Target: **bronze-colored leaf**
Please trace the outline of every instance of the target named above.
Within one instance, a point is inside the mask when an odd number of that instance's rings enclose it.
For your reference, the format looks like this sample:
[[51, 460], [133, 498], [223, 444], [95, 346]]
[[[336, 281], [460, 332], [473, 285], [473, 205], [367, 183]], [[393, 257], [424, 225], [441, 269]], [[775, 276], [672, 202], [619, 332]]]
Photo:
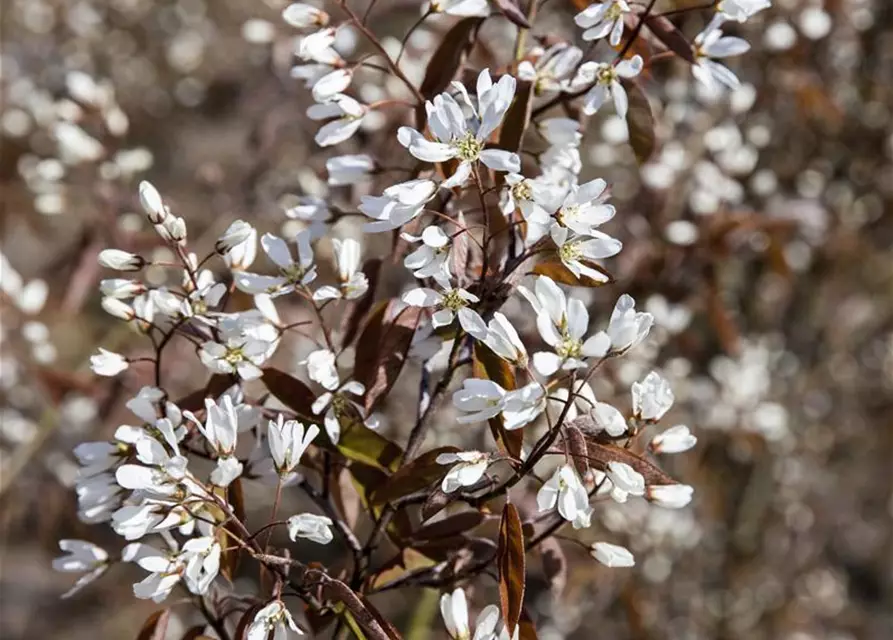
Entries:
[[195, 391], [179, 399], [174, 403], [183, 411], [198, 411], [204, 409], [204, 401], [206, 397], [217, 398], [222, 394], [237, 381], [232, 375], [226, 374], [213, 374], [208, 381], [204, 388]]
[[266, 387], [279, 401], [302, 417], [313, 422], [318, 422], [319, 418], [313, 414], [312, 405], [315, 400], [315, 395], [302, 381], [286, 373], [274, 368], [263, 369], [262, 380]]
[[[442, 92], [448, 87], [474, 43], [476, 31], [484, 19], [480, 17], [467, 17], [456, 23], [447, 33], [429, 61], [424, 79], [420, 87], [420, 92], [427, 100]], [[418, 130], [423, 130], [426, 123], [426, 114], [424, 105], [419, 105], [416, 112], [416, 121]]]
[[541, 541], [538, 546], [541, 556], [544, 575], [549, 584], [550, 590], [554, 597], [560, 597], [566, 585], [567, 579], [567, 560], [560, 543], [556, 538], [549, 536]]
[[[464, 231], [453, 237], [452, 245], [449, 255], [449, 261], [450, 271], [456, 276], [459, 286], [464, 286], [467, 282], [467, 272], [470, 255], [470, 245], [469, 232]], [[460, 209], [455, 220], [463, 227], [467, 226], [464, 215]], [[461, 227], [457, 227], [457, 232]]]
[[678, 484], [675, 480], [654, 464], [640, 455], [624, 448], [609, 444], [599, 443], [588, 437], [587, 445], [590, 462], [596, 467], [603, 471], [609, 463], [614, 461], [626, 463], [643, 476], [647, 485], [657, 485]]
[[187, 630], [183, 635], [180, 640], [212, 640], [211, 638], [203, 633], [206, 625], [196, 625]]
[[440, 488], [436, 488], [431, 493], [423, 505], [421, 511], [423, 520], [427, 520], [438, 513], [448, 505], [456, 500], [456, 493], [444, 493]]
[[390, 304], [390, 300], [383, 300], [373, 306], [368, 314], [357, 344], [354, 368], [354, 379], [359, 381], [364, 382], [372, 377], [378, 358], [378, 350], [382, 339], [385, 317]]
[[385, 618], [366, 596], [362, 594], [357, 594], [366, 609], [379, 624], [386, 634], [389, 640], [402, 640], [402, 636], [390, 621]]
[[528, 615], [526, 608], [522, 612], [521, 618], [519, 621], [519, 625], [518, 640], [538, 640], [538, 637], [535, 625]]
[[575, 467], [579, 475], [584, 478], [589, 470], [589, 464], [586, 440], [581, 430], [574, 426], [568, 425], [565, 429], [565, 438]]
[[170, 608], [166, 608], [154, 612], [145, 620], [137, 636], [137, 640], [163, 640], [165, 639], [171, 612]]
[[451, 537], [469, 531], [482, 523], [487, 517], [478, 511], [464, 511], [429, 524], [425, 525], [413, 532], [412, 537], [418, 540], [431, 540]]
[[404, 307], [394, 319], [383, 328], [381, 340], [377, 343], [378, 353], [375, 366], [367, 378], [361, 380], [366, 388], [364, 403], [367, 416], [373, 412], [388, 394], [399, 376], [406, 361], [412, 338], [424, 310], [414, 307]]
[[379, 258], [372, 258], [365, 261], [362, 270], [368, 280], [368, 288], [364, 295], [358, 299], [349, 302], [342, 321], [343, 336], [341, 344], [345, 347], [351, 344], [356, 336], [363, 319], [372, 307], [383, 261]]
[[436, 460], [440, 454], [457, 452], [458, 448], [451, 446], [446, 446], [429, 451], [401, 467], [389, 478], [385, 484], [377, 489], [372, 497], [373, 504], [384, 504], [406, 495], [423, 490], [444, 477], [451, 466], [439, 464]]
[[[500, 12], [509, 20], [516, 25], [521, 28], [529, 29], [531, 26], [527, 18], [517, 5], [516, 0], [495, 0], [495, 3]], [[529, 0], [529, 2], [535, 2], [538, 0]]]
[[512, 152], [516, 152], [520, 150], [524, 135], [530, 122], [533, 100], [533, 86], [530, 81], [518, 80], [514, 101], [506, 113], [500, 133], [499, 140], [499, 147]]
[[546, 258], [538, 262], [533, 268], [531, 273], [548, 276], [557, 283], [585, 287], [600, 287], [614, 282], [614, 277], [600, 265], [587, 261], [582, 261], [585, 265], [598, 271], [606, 277], [605, 281], [595, 279], [585, 276], [578, 278], [561, 262], [556, 253], [546, 253]]
[[[233, 544], [233, 538], [225, 533], [224, 529], [237, 537], [237, 533], [230, 523], [219, 529], [218, 541], [224, 550], [221, 554], [220, 565], [220, 573], [232, 582], [236, 574], [241, 556], [241, 549]], [[236, 478], [226, 489], [226, 500], [232, 507], [233, 513], [240, 522], [244, 522], [246, 517], [241, 478]]]
[[695, 58], [693, 48], [691, 44], [678, 28], [665, 16], [651, 15], [645, 18], [645, 24], [653, 35], [671, 51], [675, 53], [680, 57], [690, 63], [695, 64]]
[[502, 615], [510, 637], [514, 634], [515, 629], [520, 619], [523, 605], [526, 577], [525, 547], [521, 521], [516, 507], [511, 503], [506, 503], [504, 508], [500, 525], [497, 555], [497, 563], [499, 571], [499, 587]]
[[[515, 390], [517, 385], [514, 368], [479, 341], [475, 341], [473, 348], [473, 377], [492, 380], [507, 390]], [[501, 415], [488, 420], [491, 432], [501, 451], [516, 459], [520, 457], [523, 444], [523, 430], [520, 429], [509, 431], [504, 428]]]
[[648, 161], [656, 149], [656, 138], [654, 117], [647, 97], [637, 82], [631, 80], [626, 86], [629, 102], [627, 117], [627, 123], [629, 131], [629, 140], [637, 161], [641, 165]]

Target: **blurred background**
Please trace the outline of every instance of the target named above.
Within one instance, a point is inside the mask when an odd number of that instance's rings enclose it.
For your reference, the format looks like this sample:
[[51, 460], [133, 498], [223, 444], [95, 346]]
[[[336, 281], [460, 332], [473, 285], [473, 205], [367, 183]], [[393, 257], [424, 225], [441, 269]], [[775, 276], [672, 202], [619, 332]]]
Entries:
[[[583, 145], [584, 177], [606, 177], [619, 213], [610, 230], [626, 247], [610, 265], [619, 282], [589, 295], [594, 323], [605, 323], [617, 294], [631, 292], [660, 324], [641, 351], [620, 362], [594, 384], [597, 397], [628, 407], [628, 386], [655, 365], [671, 379], [677, 400], [669, 422], [688, 424], [700, 440], [695, 450], [663, 463], [674, 477], [697, 488], [691, 508], [665, 512], [642, 501], [597, 507], [591, 539], [626, 544], [638, 557], [634, 570], [606, 570], [575, 545], [566, 545], [566, 576], [531, 558], [529, 600], [542, 638], [688, 638], [885, 639], [893, 637], [893, 7], [889, 0], [775, 0], [773, 8], [732, 31], [753, 43], [753, 51], [731, 63], [745, 85], [728, 96], [709, 95], [692, 84], [689, 70], [678, 60], [654, 64], [644, 84], [655, 109], [658, 150], [640, 167], [627, 144], [627, 126], [609, 112], [589, 120]], [[238, 216], [265, 230], [292, 232], [303, 223], [284, 215], [294, 195], [326, 195], [324, 158], [361, 148], [398, 149], [391, 132], [402, 114], [368, 118], [359, 137], [333, 151], [312, 144], [316, 126], [303, 116], [311, 98], [290, 72], [295, 33], [278, 17], [285, 3], [271, 0], [1, 0], [0, 205], [2, 209], [0, 392], [0, 635], [4, 638], [133, 638], [154, 605], [132, 599], [130, 585], [140, 574], [119, 566], [72, 600], [58, 600], [73, 578], [50, 570], [59, 537], [79, 537], [118, 549], [120, 542], [106, 527], [81, 525], [76, 516], [72, 447], [83, 440], [107, 438], [130, 417], [122, 404], [148, 381], [133, 372], [115, 381], [95, 379], [87, 364], [97, 346], [138, 355], [147, 345], [99, 309], [97, 252], [110, 245], [166, 259], [138, 206], [136, 184], [151, 179], [177, 214], [186, 218], [192, 245], [204, 249]], [[382, 606], [413, 639], [445, 637], [430, 594], [382, 600]], [[391, 51], [420, 13], [418, 1], [380, 0], [370, 23]], [[455, 19], [433, 19], [411, 39], [403, 64], [410, 78], [421, 79], [433, 46]], [[515, 27], [495, 19], [486, 25], [473, 60], [480, 65], [508, 60]], [[533, 33], [574, 37], [572, 0], [546, 0]], [[168, 374], [172, 390], [189, 391], [203, 371], [186, 348]], [[371, 75], [357, 86], [366, 102], [400, 90]], [[680, 21], [684, 34], [694, 37], [710, 15], [701, 11]], [[344, 51], [366, 52], [355, 32], [344, 29], [337, 45]], [[402, 443], [406, 426], [391, 418], [386, 429]], [[266, 497], [260, 491], [248, 507], [267, 513]], [[360, 193], [339, 189], [336, 197], [355, 204]], [[705, 3], [661, 0], [667, 10]], [[166, 273], [149, 269], [145, 280], [160, 285]], [[372, 253], [388, 238], [363, 238]], [[445, 426], [430, 441], [449, 438]], [[379, 193], [387, 178], [367, 189]]]

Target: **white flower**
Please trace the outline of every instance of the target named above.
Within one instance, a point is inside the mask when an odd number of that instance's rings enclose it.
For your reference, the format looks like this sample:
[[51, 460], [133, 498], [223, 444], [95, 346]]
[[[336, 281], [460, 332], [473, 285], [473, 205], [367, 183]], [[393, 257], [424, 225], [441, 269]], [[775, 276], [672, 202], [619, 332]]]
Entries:
[[489, 348], [501, 358], [516, 366], [526, 367], [528, 360], [527, 351], [516, 330], [507, 318], [501, 312], [495, 312], [492, 319], [487, 326], [487, 333], [483, 341]]
[[597, 40], [609, 35], [609, 43], [615, 47], [619, 45], [623, 32], [625, 15], [631, 11], [629, 4], [624, 0], [609, 0], [604, 2], [592, 4], [575, 16], [575, 23], [580, 27], [585, 29], [582, 38], [587, 41]]
[[627, 464], [622, 462], [613, 461], [608, 463], [606, 473], [613, 486], [611, 495], [614, 500], [621, 503], [626, 502], [627, 495], [639, 496], [643, 496], [645, 492], [645, 482], [644, 477]]
[[687, 426], [683, 425], [678, 425], [668, 429], [662, 433], [655, 436], [650, 443], [651, 450], [656, 453], [663, 453], [668, 454], [684, 452], [694, 447], [697, 442], [697, 438], [692, 434]]
[[622, 294], [616, 303], [611, 316], [607, 330], [607, 334], [610, 339], [611, 351], [617, 353], [622, 353], [634, 347], [643, 341], [648, 334], [655, 318], [648, 312], [635, 312], [635, 300], [627, 294]]
[[[311, 408], [315, 416], [325, 411], [324, 422], [326, 432], [333, 444], [337, 444], [340, 440], [341, 422], [342, 418], [349, 417], [351, 412], [355, 417], [359, 412], [347, 394], [360, 397], [365, 393], [365, 386], [355, 381], [348, 381], [343, 384], [336, 385], [337, 391], [324, 393], [315, 400]], [[371, 416], [365, 423], [369, 428], [375, 429], [374, 421]]]
[[583, 235], [592, 235], [597, 227], [612, 219], [615, 214], [615, 207], [604, 202], [608, 199], [607, 184], [603, 179], [596, 179], [581, 185], [571, 187], [555, 216], [558, 223], [576, 233]]
[[677, 509], [687, 506], [691, 501], [693, 494], [693, 489], [691, 486], [682, 484], [673, 484], [669, 485], [652, 485], [647, 488], [647, 496], [648, 500], [664, 508]]
[[272, 633], [273, 640], [287, 640], [289, 631], [299, 635], [304, 634], [296, 625], [289, 611], [281, 600], [274, 600], [262, 608], [255, 616], [248, 628], [246, 634], [246, 640], [268, 640]]
[[480, 480], [490, 463], [490, 454], [474, 451], [460, 452], [439, 454], [436, 459], [437, 463], [443, 465], [454, 465], [442, 480], [441, 488], [446, 493], [450, 493], [464, 486], [473, 486]]
[[227, 288], [225, 284], [214, 281], [213, 274], [208, 270], [202, 270], [196, 280], [197, 287], [193, 285], [191, 278], [187, 274], [184, 288], [189, 291], [188, 297], [179, 301], [178, 310], [182, 317], [186, 318], [198, 316], [206, 316], [208, 312], [219, 304], [226, 292]]
[[557, 469], [550, 478], [540, 489], [537, 494], [537, 502], [540, 512], [548, 511], [557, 507], [560, 515], [572, 524], [575, 529], [590, 527], [592, 510], [589, 504], [589, 497], [585, 487], [576, 471], [572, 466], [565, 464]]
[[53, 560], [52, 564], [54, 571], [84, 573], [68, 591], [60, 597], [68, 598], [101, 576], [109, 568], [107, 551], [87, 541], [68, 539], [59, 540], [59, 547], [65, 554]]
[[546, 408], [546, 399], [543, 387], [538, 382], [532, 382], [519, 389], [508, 392], [505, 397], [503, 406], [504, 428], [509, 431], [520, 428], [535, 420]]
[[220, 486], [226, 486], [242, 473], [242, 465], [234, 456], [239, 428], [239, 420], [232, 399], [229, 395], [223, 395], [219, 404], [210, 398], [205, 398], [206, 416], [204, 424], [196, 418], [192, 412], [187, 411], [182, 414], [195, 424], [206, 439], [218, 458], [218, 468], [212, 475], [211, 479], [214, 484]]
[[292, 516], [287, 520], [288, 532], [289, 536], [294, 542], [299, 537], [308, 539], [319, 544], [329, 544], [333, 539], [333, 534], [330, 527], [334, 524], [330, 518], [323, 516], [305, 513]]
[[719, 26], [723, 21], [729, 20], [741, 23], [763, 10], [771, 6], [771, 0], [720, 0], [715, 7], [716, 14], [711, 22], [711, 26]]
[[551, 145], [570, 146], [578, 146], [582, 139], [582, 135], [579, 130], [580, 126], [579, 121], [566, 117], [553, 117], [536, 122], [536, 131]]
[[449, 15], [464, 17], [487, 17], [490, 13], [489, 5], [487, 0], [432, 0], [428, 10], [432, 13], [443, 13]]
[[613, 437], [618, 437], [624, 435], [627, 430], [627, 423], [622, 413], [617, 409], [611, 405], [603, 402], [596, 402], [589, 415], [590, 415], [598, 429], [604, 431], [609, 435]]
[[697, 80], [713, 91], [719, 90], [722, 85], [734, 90], [740, 86], [740, 82], [733, 72], [726, 67], [714, 61], [713, 58], [722, 58], [744, 54], [750, 49], [750, 45], [741, 38], [724, 36], [719, 28], [709, 27], [697, 36], [693, 43], [696, 62], [692, 66], [692, 72]]
[[299, 463], [302, 456], [313, 440], [319, 434], [319, 429], [316, 425], [312, 424], [305, 428], [303, 424], [295, 420], [284, 420], [283, 415], [279, 414], [276, 422], [268, 421], [268, 444], [277, 472], [281, 475], [291, 474]]
[[674, 401], [674, 396], [669, 383], [656, 372], [651, 371], [641, 382], [634, 382], [631, 387], [633, 412], [637, 418], [648, 421], [659, 421], [671, 407]]
[[466, 412], [467, 415], [460, 415], [456, 421], [462, 424], [468, 424], [487, 420], [496, 416], [502, 411], [506, 390], [491, 380], [472, 378], [463, 381], [463, 388], [454, 393], [452, 399], [454, 406], [461, 411]]
[[561, 369], [573, 369], [585, 366], [584, 357], [602, 357], [607, 351], [607, 338], [597, 334], [589, 339], [583, 340], [589, 325], [589, 314], [581, 301], [574, 298], [567, 300], [563, 290], [552, 280], [546, 276], [541, 276], [536, 279], [533, 293], [527, 287], [521, 286], [519, 290], [532, 306], [536, 314], [538, 331], [545, 342], [553, 348], [554, 352], [536, 352], [533, 357], [534, 368], [542, 375], [549, 376]]
[[296, 55], [304, 61], [316, 63], [333, 67], [343, 62], [341, 57], [333, 47], [336, 37], [336, 29], [329, 27], [320, 30], [301, 38], [295, 51]]
[[184, 574], [184, 581], [191, 592], [198, 595], [205, 594], [219, 571], [221, 551], [220, 545], [213, 536], [194, 538], [187, 541], [183, 546], [181, 557], [186, 563]]
[[180, 581], [182, 573], [185, 568], [184, 563], [178, 556], [168, 552], [164, 552], [142, 543], [135, 543], [125, 547], [122, 553], [122, 559], [129, 562], [135, 562], [142, 568], [151, 573], [142, 581], [133, 585], [133, 591], [135, 596], [140, 599], [151, 599], [157, 602], [162, 602]]
[[440, 604], [441, 614], [448, 632], [452, 640], [492, 640], [495, 636], [496, 627], [499, 621], [499, 609], [494, 605], [489, 605], [482, 610], [475, 622], [476, 629], [473, 637], [469, 626], [467, 598], [463, 589], [458, 587], [450, 594], [442, 594]]
[[360, 264], [361, 248], [359, 243], [352, 239], [332, 239], [335, 258], [338, 269], [340, 287], [324, 286], [319, 288], [312, 296], [315, 301], [331, 299], [345, 299], [350, 300], [358, 298], [364, 295], [368, 289], [368, 281], [366, 275], [359, 270]]
[[497, 149], [485, 149], [485, 144], [490, 136], [499, 126], [514, 97], [517, 81], [510, 75], [506, 74], [494, 85], [488, 70], [484, 69], [479, 75], [476, 89], [478, 104], [476, 109], [463, 85], [454, 83], [463, 100], [475, 117], [467, 121], [460, 105], [450, 94], [444, 93], [427, 102], [428, 126], [434, 136], [434, 141], [428, 140], [417, 130], [404, 126], [398, 130], [398, 140], [414, 157], [426, 162], [443, 162], [454, 158], [460, 160], [456, 172], [441, 184], [444, 189], [464, 185], [472, 172], [473, 164], [479, 160], [495, 171], [520, 172], [520, 160], [517, 154]]
[[518, 78], [531, 82], [537, 95], [550, 91], [559, 91], [565, 88], [565, 81], [568, 75], [574, 71], [583, 56], [582, 50], [566, 43], [561, 42], [551, 46], [537, 58], [534, 64], [527, 60], [522, 61], [518, 67]]
[[280, 237], [267, 233], [261, 238], [261, 244], [268, 257], [279, 269], [279, 276], [267, 276], [241, 271], [234, 273], [234, 282], [238, 288], [250, 294], [268, 293], [274, 297], [295, 291], [298, 287], [305, 286], [314, 280], [316, 276], [313, 251], [310, 244], [310, 231], [306, 229], [297, 234], [295, 240], [298, 252], [298, 261], [294, 260], [287, 243]]
[[500, 208], [504, 215], [509, 216], [518, 208], [526, 221], [543, 226], [548, 225], [550, 213], [547, 209], [553, 210], [550, 205], [559, 196], [554, 186], [539, 179], [529, 179], [517, 173], [508, 173], [506, 177], [506, 189], [501, 193]]
[[331, 351], [327, 349], [321, 349], [311, 352], [303, 362], [308, 368], [308, 374], [311, 379], [330, 391], [337, 389], [340, 384], [340, 378], [337, 371], [335, 354]]
[[117, 375], [128, 368], [129, 364], [127, 358], [119, 354], [104, 349], [100, 347], [98, 354], [90, 356], [91, 369], [98, 375], [112, 377]]
[[402, 238], [413, 243], [421, 241], [422, 245], [407, 256], [404, 260], [404, 266], [411, 271], [416, 278], [433, 278], [444, 288], [449, 288], [450, 271], [448, 262], [451, 247], [450, 239], [440, 227], [432, 225], [425, 228], [420, 236], [414, 236], [405, 232], [401, 234]]
[[155, 187], [149, 181], [141, 181], [139, 185], [139, 196], [141, 204], [151, 223], [157, 225], [165, 221], [168, 211], [161, 196]]
[[591, 261], [611, 257], [620, 252], [622, 248], [622, 242], [596, 230], [586, 236], [571, 235], [569, 229], [556, 225], [550, 229], [551, 236], [558, 248], [558, 255], [563, 264], [577, 277], [587, 277], [600, 282], [608, 282], [608, 277], [596, 269], [582, 261]]
[[203, 364], [211, 371], [216, 373], [231, 374], [236, 373], [244, 380], [251, 380], [259, 378], [262, 374], [260, 367], [266, 360], [269, 354], [270, 344], [243, 334], [235, 332], [220, 336], [225, 342], [204, 342], [199, 352], [199, 356]]
[[282, 19], [291, 26], [299, 29], [311, 27], [327, 27], [329, 20], [329, 15], [325, 12], [317, 8], [305, 3], [294, 3], [287, 6], [282, 12]]
[[342, 94], [349, 86], [352, 80], [353, 74], [352, 70], [348, 68], [341, 68], [332, 71], [315, 82], [312, 89], [312, 95], [315, 101], [319, 103], [324, 103]]
[[257, 230], [245, 221], [237, 220], [232, 223], [216, 242], [215, 247], [216, 251], [223, 256], [228, 266], [234, 270], [240, 270], [250, 267], [256, 256]]
[[435, 329], [444, 326], [450, 325], [457, 316], [462, 329], [474, 337], [482, 340], [487, 334], [487, 327], [483, 320], [477, 312], [468, 308], [467, 304], [479, 302], [479, 298], [464, 289], [445, 287], [443, 293], [427, 288], [416, 288], [405, 293], [402, 297], [403, 302], [411, 306], [437, 309], [432, 316], [432, 324]]
[[121, 250], [115, 249], [106, 249], [101, 251], [98, 257], [99, 264], [104, 267], [121, 271], [136, 271], [141, 269], [147, 263], [141, 256]]
[[336, 186], [353, 185], [369, 177], [376, 167], [376, 163], [371, 156], [363, 154], [343, 155], [327, 159], [326, 168], [328, 175], [328, 186]]
[[635, 565], [635, 561], [631, 552], [624, 547], [604, 542], [597, 542], [592, 545], [591, 554], [595, 559], [606, 566], [612, 568], [631, 567]]
[[381, 196], [363, 196], [358, 208], [361, 212], [376, 221], [364, 224], [364, 231], [371, 233], [389, 231], [400, 227], [416, 217], [424, 210], [425, 204], [433, 198], [437, 191], [437, 186], [433, 181], [425, 179], [416, 179], [388, 187]]
[[341, 143], [353, 136], [360, 127], [368, 110], [367, 106], [348, 96], [341, 94], [335, 94], [324, 104], [315, 104], [306, 111], [309, 118], [316, 121], [325, 120], [330, 120], [320, 128], [315, 137], [316, 143], [322, 147], [326, 147]]
[[634, 78], [640, 74], [644, 66], [643, 59], [638, 54], [615, 64], [591, 62], [584, 63], [579, 69], [577, 74], [572, 83], [575, 88], [589, 85], [595, 83], [584, 97], [583, 112], [588, 115], [595, 114], [609, 98], [613, 100], [616, 112], [619, 117], [625, 119], [628, 111], [628, 96], [620, 80]]

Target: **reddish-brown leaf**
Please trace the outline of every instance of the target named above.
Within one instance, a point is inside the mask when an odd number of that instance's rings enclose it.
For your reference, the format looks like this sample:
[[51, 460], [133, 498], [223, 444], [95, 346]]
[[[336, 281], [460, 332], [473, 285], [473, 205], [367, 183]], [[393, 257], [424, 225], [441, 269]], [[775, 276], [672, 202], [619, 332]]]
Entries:
[[164, 640], [166, 633], [171, 613], [170, 609], [166, 608], [154, 612], [145, 620], [137, 636], [137, 640]]
[[349, 303], [344, 315], [342, 326], [343, 332], [342, 345], [346, 347], [352, 343], [364, 318], [371, 308], [374, 300], [382, 264], [382, 260], [378, 258], [372, 258], [365, 261], [362, 270], [366, 277], [369, 285], [365, 294], [360, 298]]
[[[467, 17], [456, 23], [447, 33], [429, 61], [423, 81], [420, 87], [420, 92], [427, 100], [442, 92], [447, 88], [461, 66], [467, 54], [473, 46], [477, 30], [484, 19], [480, 17]], [[416, 111], [416, 122], [418, 130], [424, 130], [427, 118], [424, 105], [419, 105]]]
[[266, 387], [278, 400], [304, 418], [314, 422], [318, 422], [318, 418], [313, 414], [312, 405], [315, 399], [314, 393], [300, 380], [275, 368], [265, 368], [262, 375], [262, 380]]
[[529, 124], [532, 110], [533, 98], [533, 86], [530, 81], [518, 80], [514, 101], [506, 113], [500, 133], [499, 140], [499, 146], [506, 150], [514, 152], [519, 151], [525, 133]]
[[[519, 27], [529, 29], [531, 26], [527, 18], [519, 8], [515, 0], [495, 0], [495, 4], [500, 11], [506, 18]], [[538, 0], [528, 0], [534, 2]]]
[[653, 35], [671, 51], [675, 53], [680, 57], [690, 63], [694, 64], [695, 58], [692, 45], [677, 27], [666, 16], [650, 15], [645, 20], [645, 24]]
[[[470, 241], [468, 232], [463, 232], [455, 236], [453, 240], [449, 256], [450, 264], [450, 270], [456, 277], [460, 287], [467, 283], [467, 271], [470, 254]], [[464, 227], [466, 226], [464, 214], [459, 210], [456, 219], [457, 222]]]
[[464, 511], [456, 514], [423, 526], [414, 532], [412, 538], [419, 540], [431, 540], [455, 536], [464, 533], [473, 529], [483, 522], [487, 517], [478, 511]]
[[615, 461], [626, 463], [643, 476], [647, 485], [656, 485], [677, 484], [675, 480], [654, 464], [640, 455], [624, 448], [609, 444], [600, 443], [589, 438], [587, 444], [589, 458], [591, 463], [601, 470], [605, 469], [608, 463]]
[[407, 307], [400, 311], [394, 320], [386, 326], [381, 341], [378, 345], [378, 357], [371, 376], [363, 381], [366, 387], [364, 399], [365, 410], [367, 415], [373, 412], [388, 394], [399, 376], [406, 361], [412, 338], [423, 312], [421, 308]]
[[523, 613], [519, 622], [519, 627], [518, 640], [538, 640], [538, 638], [535, 625], [528, 615], [526, 608], [521, 612]]
[[[224, 550], [221, 555], [219, 572], [232, 582], [237, 572], [241, 555], [241, 549], [231, 543], [233, 539], [224, 532], [224, 528], [237, 536], [237, 533], [230, 523], [219, 530], [218, 540]], [[241, 479], [237, 478], [226, 488], [226, 499], [233, 508], [233, 513], [240, 522], [245, 522], [245, 507]]]
[[257, 613], [263, 608], [264, 604], [256, 604], [247, 609], [237, 624], [234, 636], [233, 635], [234, 640], [245, 640], [247, 637], [247, 630]]
[[555, 538], [550, 536], [542, 540], [538, 546], [541, 556], [544, 575], [549, 584], [550, 590], [555, 598], [560, 597], [566, 585], [567, 579], [567, 560], [559, 541]]
[[357, 343], [354, 371], [354, 379], [364, 383], [373, 377], [378, 358], [379, 349], [383, 333], [386, 314], [390, 304], [390, 300], [382, 300], [374, 306], [369, 313]]
[[582, 477], [584, 478], [589, 469], [589, 462], [586, 441], [583, 433], [576, 427], [572, 425], [568, 425], [565, 430], [565, 437], [573, 463], [578, 473]]
[[525, 547], [521, 521], [516, 507], [511, 503], [506, 503], [504, 508], [500, 525], [497, 558], [499, 573], [499, 589], [502, 614], [510, 637], [512, 636], [521, 616], [523, 604], [526, 578]]
[[607, 281], [601, 281], [586, 277], [578, 278], [561, 262], [556, 253], [545, 253], [546, 257], [534, 266], [530, 272], [539, 275], [546, 275], [556, 282], [573, 286], [592, 287], [600, 287], [614, 282], [613, 276], [609, 273], [600, 265], [586, 261], [582, 261], [585, 265], [594, 269], [606, 276]]
[[424, 489], [443, 478], [451, 466], [439, 464], [436, 460], [441, 453], [452, 453], [458, 451], [457, 447], [447, 446], [429, 451], [399, 468], [382, 486], [377, 489], [372, 497], [373, 504], [383, 504]]
[[456, 500], [456, 493], [444, 493], [440, 488], [436, 488], [431, 493], [423, 505], [421, 511], [423, 520], [427, 520], [437, 514], [449, 504]]
[[627, 118], [627, 123], [629, 131], [629, 140], [637, 161], [641, 165], [648, 161], [654, 152], [656, 147], [655, 123], [650, 103], [638, 83], [633, 81], [626, 84], [629, 103]]

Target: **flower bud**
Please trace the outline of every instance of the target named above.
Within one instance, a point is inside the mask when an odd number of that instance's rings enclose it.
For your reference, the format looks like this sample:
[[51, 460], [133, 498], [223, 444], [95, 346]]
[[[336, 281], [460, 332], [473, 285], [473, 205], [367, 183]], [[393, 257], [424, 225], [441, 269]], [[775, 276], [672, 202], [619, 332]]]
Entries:
[[254, 232], [253, 227], [247, 222], [240, 220], [235, 220], [219, 238], [215, 245], [216, 252], [222, 255], [228, 253], [235, 247], [248, 240]]
[[697, 438], [691, 434], [689, 428], [684, 425], [677, 425], [655, 436], [650, 443], [651, 450], [655, 453], [663, 453], [668, 454], [684, 452], [694, 447], [697, 442]]
[[648, 487], [647, 492], [647, 499], [656, 504], [665, 508], [675, 509], [682, 508], [690, 503], [693, 495], [693, 489], [691, 486], [682, 484], [674, 484], [670, 485], [653, 485]]
[[123, 299], [130, 298], [145, 292], [146, 288], [144, 284], [136, 280], [124, 279], [119, 279], [105, 279], [101, 281], [100, 286], [101, 293], [105, 296], [113, 298]]
[[121, 250], [115, 249], [107, 249], [100, 252], [98, 259], [99, 264], [104, 267], [124, 271], [136, 271], [141, 269], [146, 263], [145, 259], [135, 254]]
[[139, 186], [139, 195], [141, 204], [148, 217], [149, 221], [153, 224], [160, 224], [164, 221], [168, 214], [167, 209], [157, 189], [149, 181], [142, 181]]
[[102, 307], [106, 312], [115, 317], [127, 321], [129, 321], [133, 319], [135, 315], [133, 308], [129, 305], [115, 298], [109, 297], [103, 298], [101, 303]]
[[90, 356], [91, 368], [96, 375], [111, 377], [115, 376], [128, 368], [129, 364], [126, 358], [122, 355], [99, 348], [99, 353]]
[[286, 23], [295, 28], [324, 27], [329, 23], [329, 15], [325, 12], [310, 5], [303, 3], [292, 3], [282, 11], [282, 18]]
[[597, 542], [592, 545], [591, 550], [591, 555], [598, 561], [608, 567], [614, 568], [623, 567], [630, 567], [635, 565], [634, 555], [624, 547], [604, 542]]
[[164, 219], [162, 223], [155, 226], [156, 229], [160, 236], [166, 240], [183, 244], [187, 236], [186, 224], [183, 218], [170, 215]]

